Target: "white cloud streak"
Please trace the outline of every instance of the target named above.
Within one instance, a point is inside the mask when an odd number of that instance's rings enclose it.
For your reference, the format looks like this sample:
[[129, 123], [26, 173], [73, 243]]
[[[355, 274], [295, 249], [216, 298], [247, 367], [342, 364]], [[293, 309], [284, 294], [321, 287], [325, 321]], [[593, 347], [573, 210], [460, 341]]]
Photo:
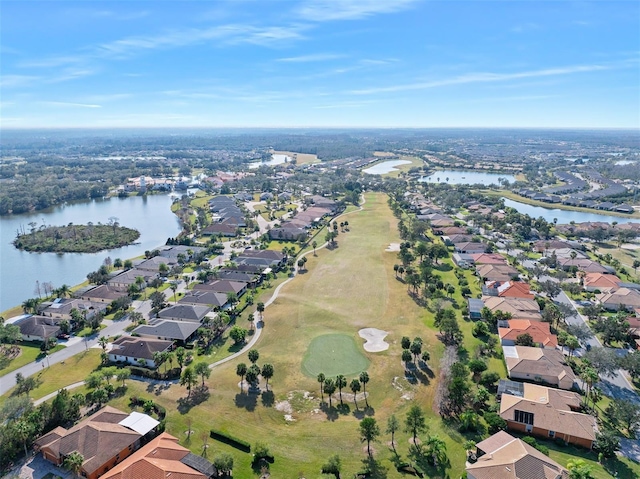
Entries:
[[335, 54], [328, 54], [318, 53], [316, 54], [311, 54], [292, 57], [281, 58], [276, 60], [277, 62], [294, 63], [320, 62], [343, 58], [345, 57], [345, 55]]
[[509, 82], [507, 81], [534, 78], [560, 76], [581, 73], [609, 70], [613, 68], [611, 65], [580, 65], [512, 73], [473, 73], [445, 79], [382, 87], [355, 90], [350, 93], [362, 95], [421, 90], [456, 85], [480, 83]]
[[96, 108], [102, 108], [102, 105], [94, 104], [87, 104], [70, 102], [52, 101], [43, 101], [38, 103], [46, 106], [59, 107], [85, 108], [95, 109]]
[[318, 22], [341, 20], [353, 20], [360, 19], [377, 14], [385, 14], [392, 13], [404, 10], [416, 3], [416, 0], [310, 0], [298, 10], [298, 14], [306, 20]]

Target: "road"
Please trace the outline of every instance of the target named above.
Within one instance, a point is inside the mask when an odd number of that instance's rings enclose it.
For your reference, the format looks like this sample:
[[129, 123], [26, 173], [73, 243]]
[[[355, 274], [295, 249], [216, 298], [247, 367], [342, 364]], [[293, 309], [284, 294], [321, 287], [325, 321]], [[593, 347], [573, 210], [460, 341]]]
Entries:
[[[598, 385], [607, 396], [619, 399], [625, 399], [640, 403], [640, 399], [633, 386], [627, 378], [624, 371], [620, 369], [616, 371], [615, 376], [602, 378]], [[562, 291], [555, 299], [555, 301], [571, 307], [575, 313], [565, 319], [568, 324], [589, 326], [587, 319], [579, 313], [574, 302]], [[593, 348], [603, 346], [597, 337], [594, 335], [585, 342]], [[584, 354], [584, 349], [580, 349], [575, 352], [578, 357]]]

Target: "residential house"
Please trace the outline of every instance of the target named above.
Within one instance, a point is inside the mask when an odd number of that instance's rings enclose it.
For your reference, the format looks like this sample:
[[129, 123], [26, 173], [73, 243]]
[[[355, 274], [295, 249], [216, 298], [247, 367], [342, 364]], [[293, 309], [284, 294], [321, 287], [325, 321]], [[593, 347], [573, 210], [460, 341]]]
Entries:
[[237, 234], [237, 228], [228, 224], [220, 223], [214, 223], [202, 229], [201, 234], [205, 236], [214, 236], [214, 235], [230, 237], [235, 237]]
[[492, 264], [507, 264], [507, 261], [505, 257], [499, 254], [495, 253], [475, 253], [470, 255], [471, 256], [475, 265]]
[[503, 431], [500, 431], [492, 436], [476, 444], [477, 452], [479, 457], [475, 463], [467, 464], [466, 471], [468, 479], [569, 479], [569, 471], [533, 447]]
[[184, 297], [180, 299], [178, 303], [182, 305], [194, 305], [206, 306], [215, 309], [224, 309], [228, 306], [228, 297], [226, 293], [216, 292], [208, 290], [202, 290], [194, 289], [186, 293]]
[[534, 295], [531, 293], [529, 284], [524, 282], [512, 281], [501, 282], [499, 281], [491, 281], [482, 286], [482, 291], [483, 295], [487, 296], [510, 297], [530, 299], [534, 299]]
[[613, 211], [631, 214], [635, 211], [633, 207], [630, 205], [626, 204], [622, 203], [624, 204], [615, 205], [611, 210]]
[[201, 456], [196, 456], [187, 449], [179, 444], [179, 440], [167, 433], [162, 433], [102, 476], [103, 479], [133, 479], [137, 478], [152, 479], [166, 479], [170, 478], [187, 479], [208, 479], [218, 476], [216, 469], [211, 463]]
[[130, 269], [119, 274], [107, 281], [107, 285], [117, 290], [126, 291], [132, 285], [137, 284], [136, 282], [138, 277], [142, 277], [143, 281], [141, 285], [145, 289], [149, 281], [159, 276], [157, 272], [146, 271], [137, 269]]
[[57, 318], [34, 315], [30, 315], [16, 321], [13, 324], [19, 327], [21, 336], [24, 341], [36, 341], [43, 342], [50, 338], [55, 338], [61, 331], [59, 324], [62, 320]]
[[591, 292], [598, 290], [603, 293], [610, 292], [619, 288], [619, 284], [623, 281], [615, 275], [611, 274], [593, 273], [586, 273], [583, 280], [583, 285], [585, 290]]
[[184, 255], [189, 261], [193, 254], [205, 253], [207, 248], [195, 246], [177, 245], [169, 245], [158, 248], [159, 256], [167, 259], [170, 263], [174, 264], [178, 262], [178, 255]]
[[468, 268], [472, 267], [474, 263], [473, 260], [473, 255], [461, 253], [453, 253], [452, 258], [453, 262], [458, 266], [462, 268]]
[[527, 433], [544, 438], [560, 439], [568, 443], [592, 449], [598, 429], [596, 418], [580, 412], [581, 406], [581, 396], [575, 392], [565, 391], [534, 384], [524, 383], [522, 395], [504, 393], [501, 397], [500, 408], [500, 415], [507, 423], [507, 429]]
[[126, 292], [118, 290], [107, 285], [103, 284], [83, 292], [79, 296], [80, 300], [89, 301], [95, 303], [100, 303], [109, 304], [122, 297], [127, 296]]
[[460, 243], [454, 244], [454, 251], [458, 253], [474, 254], [479, 253], [483, 253], [486, 251], [487, 245], [483, 243], [479, 242], [464, 242]]
[[177, 321], [189, 321], [199, 323], [201, 323], [204, 317], [211, 311], [211, 307], [200, 305], [179, 304], [170, 306], [158, 312], [158, 318]]
[[445, 227], [439, 228], [440, 234], [451, 237], [453, 235], [468, 235], [468, 232], [466, 228], [459, 227], [455, 226], [451, 226], [449, 227]]
[[308, 236], [308, 232], [303, 228], [284, 222], [281, 227], [277, 227], [271, 228], [268, 232], [269, 238], [273, 240], [298, 241], [302, 238], [306, 238]]
[[519, 271], [510, 265], [490, 264], [476, 266], [476, 274], [484, 281], [493, 281], [506, 282], [516, 278], [519, 276]]
[[91, 318], [97, 313], [106, 311], [108, 305], [101, 302], [96, 303], [76, 298], [58, 298], [40, 311], [40, 315], [60, 319], [72, 320], [71, 310], [75, 309], [86, 318]]
[[503, 346], [503, 352], [508, 372], [509, 378], [548, 384], [567, 390], [571, 389], [574, 385], [576, 378], [574, 373], [570, 366], [566, 363], [564, 355], [559, 351], [554, 349], [517, 346]]
[[193, 289], [193, 291], [210, 291], [225, 294], [234, 293], [239, 299], [247, 290], [247, 283], [235, 281], [217, 279], [205, 284], [196, 284]]
[[262, 280], [261, 275], [238, 271], [224, 268], [216, 271], [216, 277], [219, 279], [228, 280], [247, 283], [250, 287], [255, 288]]
[[442, 237], [443, 242], [448, 246], [452, 246], [457, 243], [471, 242], [473, 240], [473, 236], [465, 234], [456, 234], [448, 236], [444, 235]]
[[517, 338], [523, 334], [529, 334], [532, 338], [534, 343], [538, 346], [548, 348], [556, 348], [558, 345], [557, 335], [550, 333], [550, 324], [545, 322], [525, 320], [510, 320], [506, 321], [501, 321], [498, 328], [498, 332], [502, 346], [515, 346]]
[[106, 473], [117, 464], [125, 459], [139, 448], [144, 437], [154, 436], [159, 422], [149, 416], [138, 412], [126, 413], [109, 406], [105, 406], [97, 412], [69, 429], [58, 427], [37, 439], [35, 443], [36, 449], [42, 453], [44, 459], [58, 466], [62, 465], [66, 457], [75, 452], [81, 454], [84, 460], [80, 470], [80, 476], [90, 479], [96, 479]]
[[526, 298], [512, 297], [488, 296], [482, 298], [484, 302], [484, 306], [494, 313], [501, 310], [504, 313], [510, 313], [513, 319], [523, 319], [535, 321], [539, 321], [542, 319], [539, 305], [535, 300]]
[[139, 336], [169, 341], [176, 341], [183, 344], [193, 340], [200, 325], [198, 322], [186, 321], [182, 321], [162, 320], [154, 319], [148, 324], [138, 326], [132, 332]]
[[143, 360], [146, 366], [152, 368], [157, 367], [154, 358], [154, 354], [158, 352], [170, 351], [173, 345], [173, 341], [161, 340], [148, 338], [128, 336], [122, 336], [113, 342], [112, 347], [108, 354], [109, 360], [113, 362], [125, 362], [130, 364], [137, 365]]
[[[153, 273], [159, 273], [161, 268], [165, 269], [160, 265], [164, 265], [167, 269], [167, 270], [178, 263], [177, 259], [169, 258], [161, 256], [154, 256], [154, 257], [146, 259], [139, 263], [135, 267], [136, 269]], [[185, 254], [185, 260], [188, 255]]]
[[588, 273], [614, 273], [616, 270], [608, 266], [601, 265], [601, 264], [587, 258], [576, 258], [574, 259], [570, 258], [558, 258], [557, 262], [560, 267], [565, 270], [569, 270], [570, 268], [575, 267], [579, 270]]
[[624, 309], [629, 310], [633, 310], [640, 307], [640, 292], [634, 289], [624, 288], [619, 288], [619, 289], [606, 293], [596, 295], [596, 298], [599, 302], [606, 310], [613, 311]]

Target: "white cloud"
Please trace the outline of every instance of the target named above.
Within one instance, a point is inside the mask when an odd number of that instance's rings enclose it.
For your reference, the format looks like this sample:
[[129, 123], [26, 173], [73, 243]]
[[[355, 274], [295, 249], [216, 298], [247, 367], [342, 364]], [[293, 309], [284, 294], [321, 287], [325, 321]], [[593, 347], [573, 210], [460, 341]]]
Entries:
[[309, 0], [298, 10], [298, 14], [304, 19], [313, 21], [352, 20], [364, 18], [372, 15], [379, 14], [392, 13], [406, 9], [416, 2], [416, 0]]
[[18, 75], [10, 74], [8, 75], [2, 75], [0, 78], [0, 87], [5, 88], [18, 88], [28, 86], [41, 78], [37, 76], [25, 75]]
[[521, 72], [513, 73], [472, 73], [451, 78], [406, 84], [355, 90], [350, 93], [365, 95], [370, 94], [420, 90], [455, 85], [481, 83], [506, 82], [506, 81], [541, 77], [559, 76], [597, 71], [609, 70], [613, 68], [612, 66], [602, 65], [580, 65], [578, 66], [572, 66]]
[[335, 54], [328, 54], [318, 53], [316, 54], [312, 54], [304, 55], [293, 57], [289, 57], [277, 59], [278, 62], [295, 63], [320, 62], [343, 58], [345, 57], [345, 55]]
[[51, 101], [43, 101], [38, 103], [46, 106], [59, 107], [85, 108], [102, 108], [102, 105], [94, 104], [87, 104], [71, 102]]

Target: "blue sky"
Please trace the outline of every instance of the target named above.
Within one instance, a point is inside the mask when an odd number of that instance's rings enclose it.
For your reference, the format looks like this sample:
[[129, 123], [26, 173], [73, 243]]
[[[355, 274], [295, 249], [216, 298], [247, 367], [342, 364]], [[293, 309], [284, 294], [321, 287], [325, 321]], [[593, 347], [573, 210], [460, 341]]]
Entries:
[[163, 1], [18, 1], [1, 1], [1, 127], [125, 127], [148, 126], [253, 127], [589, 127], [640, 128], [640, 1], [555, 1], [293, 0]]

